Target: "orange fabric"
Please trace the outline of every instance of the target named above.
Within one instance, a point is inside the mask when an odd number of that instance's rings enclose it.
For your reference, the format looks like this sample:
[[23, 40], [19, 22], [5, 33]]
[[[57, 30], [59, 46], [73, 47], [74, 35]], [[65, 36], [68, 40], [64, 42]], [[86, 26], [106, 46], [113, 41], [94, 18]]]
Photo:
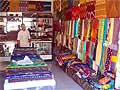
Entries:
[[99, 80], [99, 83], [104, 85], [105, 84], [109, 81], [110, 81], [110, 77], [109, 79], [107, 76]]
[[92, 27], [91, 36], [92, 42], [96, 42], [97, 41], [98, 31], [98, 19], [93, 19], [92, 23]]

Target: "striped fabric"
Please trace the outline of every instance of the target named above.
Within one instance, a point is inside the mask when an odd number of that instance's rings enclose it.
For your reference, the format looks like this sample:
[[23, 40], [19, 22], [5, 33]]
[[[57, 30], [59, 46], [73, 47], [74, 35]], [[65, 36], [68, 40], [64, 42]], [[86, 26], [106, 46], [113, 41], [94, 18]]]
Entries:
[[9, 1], [7, 0], [0, 0], [0, 12], [8, 12], [10, 8], [9, 5]]

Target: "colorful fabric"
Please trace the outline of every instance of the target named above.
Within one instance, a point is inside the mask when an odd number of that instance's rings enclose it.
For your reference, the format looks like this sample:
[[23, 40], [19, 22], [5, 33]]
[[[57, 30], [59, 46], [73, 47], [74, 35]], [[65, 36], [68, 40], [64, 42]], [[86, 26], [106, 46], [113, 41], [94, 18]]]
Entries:
[[105, 63], [107, 58], [108, 52], [107, 54], [108, 47], [105, 46], [104, 49], [103, 53], [104, 52], [102, 59], [101, 72], [102, 73], [104, 73], [105, 69]]
[[115, 18], [114, 21], [114, 29], [112, 41], [113, 44], [117, 44], [118, 42], [118, 38], [120, 37], [118, 37], [120, 30], [120, 19], [119, 18]]
[[109, 79], [107, 76], [99, 80], [99, 83], [103, 85], [110, 81], [110, 77]]
[[88, 28], [88, 20], [84, 20], [84, 31], [83, 40], [86, 41], [87, 32]]
[[95, 1], [90, 1], [92, 2], [88, 2], [87, 4], [86, 15], [87, 13], [86, 18], [91, 19], [95, 18]]
[[81, 39], [82, 35], [83, 28], [82, 30], [82, 28], [83, 20], [81, 20], [79, 21], [79, 25], [78, 30], [79, 28], [78, 33], [78, 38]]
[[90, 43], [89, 54], [89, 58], [93, 60], [94, 52], [95, 47], [95, 43], [91, 42]]
[[83, 40], [84, 36], [84, 21], [83, 19], [82, 26], [82, 31], [81, 40]]
[[107, 52], [107, 54], [108, 52], [107, 57], [105, 65], [105, 72], [109, 71], [110, 67], [111, 57], [112, 55], [112, 51], [109, 47]]
[[86, 41], [89, 41], [91, 38], [91, 20], [88, 20], [88, 25], [86, 37]]
[[86, 56], [88, 56], [88, 55], [90, 51], [89, 52], [90, 48], [90, 41], [89, 41], [87, 42], [86, 43]]
[[74, 38], [78, 37], [78, 31], [79, 21], [77, 20], [75, 20], [74, 25]]
[[91, 41], [95, 43], [97, 41], [98, 31], [98, 19], [94, 19], [92, 20], [92, 24], [91, 37]]
[[104, 32], [102, 45], [102, 50], [100, 63], [99, 67], [101, 70], [101, 67], [104, 62], [102, 58], [104, 54], [104, 44], [106, 39], [107, 31], [108, 20], [107, 17], [104, 21]]
[[113, 35], [114, 23], [114, 18], [110, 18], [109, 23], [109, 29], [110, 29], [108, 33], [107, 40], [109, 43], [110, 46], [112, 43]]
[[80, 4], [79, 11], [79, 16], [81, 19], [85, 19], [86, 17], [86, 8], [87, 10], [86, 4]]

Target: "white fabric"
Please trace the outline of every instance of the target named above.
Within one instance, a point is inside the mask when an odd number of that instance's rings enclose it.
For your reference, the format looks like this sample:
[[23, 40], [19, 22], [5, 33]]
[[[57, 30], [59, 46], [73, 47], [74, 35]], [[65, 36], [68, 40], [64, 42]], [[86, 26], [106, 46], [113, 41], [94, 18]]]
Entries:
[[28, 65], [33, 64], [33, 63], [28, 56], [25, 56], [24, 59], [16, 62], [18, 65]]
[[29, 47], [30, 46], [29, 43], [28, 39], [30, 39], [30, 35], [28, 30], [22, 31], [24, 30], [20, 30], [18, 34], [17, 40], [20, 40], [20, 47]]
[[38, 87], [43, 87], [48, 86], [55, 87], [56, 85], [56, 81], [54, 79], [46, 80], [36, 80], [30, 81], [18, 82], [14, 82], [10, 83], [9, 84], [8, 79], [6, 79], [4, 85], [4, 90], [9, 90], [18, 89], [22, 89], [23, 90], [25, 88]]

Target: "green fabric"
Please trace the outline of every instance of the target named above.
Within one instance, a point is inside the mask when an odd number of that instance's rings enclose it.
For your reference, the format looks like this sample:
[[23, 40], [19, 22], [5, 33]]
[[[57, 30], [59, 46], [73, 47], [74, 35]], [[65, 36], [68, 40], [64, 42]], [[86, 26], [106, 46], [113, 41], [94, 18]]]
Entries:
[[28, 65], [20, 65], [14, 64], [12, 63], [7, 66], [7, 68], [20, 68], [33, 67], [45, 66], [49, 66], [44, 62], [40, 62], [42, 63]]
[[101, 70], [102, 72], [103, 68], [100, 68], [104, 66], [103, 63], [104, 65], [104, 61], [102, 57], [104, 56], [104, 45], [106, 38], [107, 32], [108, 20], [106, 17], [105, 21], [103, 18], [104, 22], [104, 32], [102, 45], [102, 51], [100, 63], [99, 67]]

